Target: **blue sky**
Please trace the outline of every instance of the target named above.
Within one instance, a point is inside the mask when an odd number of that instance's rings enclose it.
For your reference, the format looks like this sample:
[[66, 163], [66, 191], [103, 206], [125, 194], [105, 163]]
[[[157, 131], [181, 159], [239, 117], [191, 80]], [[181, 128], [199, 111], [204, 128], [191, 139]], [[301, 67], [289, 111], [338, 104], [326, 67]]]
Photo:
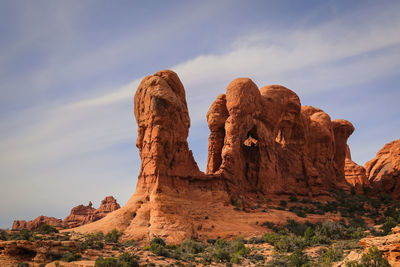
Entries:
[[376, 152], [387, 142], [399, 138], [400, 126], [400, 1], [104, 1], [36, 1], [0, 1], [0, 180], [0, 227], [10, 227], [14, 219], [32, 219], [40, 215], [64, 218], [73, 206], [91, 201], [97, 206], [106, 195], [114, 195], [123, 206], [135, 190], [140, 162], [136, 145], [137, 128], [133, 113], [133, 96], [140, 80], [145, 76], [166, 68], [176, 70], [185, 86], [191, 121], [189, 144], [201, 169], [205, 169], [207, 155], [208, 131], [205, 116], [209, 107], [218, 94], [223, 93], [231, 80], [237, 77], [250, 77], [259, 87], [270, 84], [281, 84], [295, 91], [300, 97], [303, 105], [312, 105], [323, 109], [334, 119], [344, 118], [352, 122], [356, 129], [349, 142], [354, 160], [361, 164], [374, 157]]

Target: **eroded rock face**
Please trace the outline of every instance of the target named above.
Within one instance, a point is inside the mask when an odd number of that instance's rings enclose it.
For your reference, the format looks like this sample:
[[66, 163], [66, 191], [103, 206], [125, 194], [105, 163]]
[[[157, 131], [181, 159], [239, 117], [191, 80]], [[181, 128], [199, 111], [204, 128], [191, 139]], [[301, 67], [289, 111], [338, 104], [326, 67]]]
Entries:
[[400, 197], [400, 138], [387, 144], [377, 153], [375, 158], [369, 161], [365, 165], [366, 172], [370, 183], [374, 190], [381, 191], [385, 193], [391, 194], [394, 198], [399, 199]]
[[346, 181], [353, 186], [360, 192], [361, 192], [363, 186], [369, 186], [369, 180], [368, 180], [366, 175], [366, 171], [364, 167], [359, 165], [352, 161], [349, 147], [347, 146], [346, 156], [345, 161], [345, 165], [344, 169]]
[[31, 261], [38, 264], [45, 263], [49, 262], [51, 255], [62, 255], [68, 252], [77, 252], [77, 242], [73, 241], [65, 241], [43, 240], [30, 241], [26, 240], [12, 240], [10, 241], [0, 241], [0, 246], [1, 254], [14, 258], [26, 261]]
[[79, 205], [71, 209], [70, 215], [64, 219], [64, 225], [68, 228], [72, 228], [96, 221], [106, 216], [107, 214], [120, 208], [120, 206], [116, 200], [113, 196], [107, 196], [101, 203], [100, 207], [97, 209], [93, 208], [91, 201], [87, 206], [83, 205]]
[[[352, 131], [352, 126], [349, 122], [342, 120], [332, 122], [329, 116], [324, 111], [310, 106], [302, 107], [299, 97], [291, 90], [279, 85], [264, 86], [260, 89], [248, 78], [237, 78], [229, 84], [225, 94], [218, 95], [207, 114], [207, 120], [210, 130], [208, 158], [206, 174], [200, 172], [188, 146], [187, 140], [190, 123], [184, 88], [175, 72], [165, 70], [144, 78], [136, 91], [134, 111], [138, 127], [137, 145], [142, 162], [135, 193], [125, 206], [100, 220], [73, 230], [83, 233], [97, 231], [108, 232], [115, 228], [124, 232], [123, 238], [147, 241], [156, 236], [164, 238], [170, 243], [178, 243], [187, 238], [204, 240], [208, 238], [261, 235], [266, 229], [258, 225], [259, 221], [275, 218], [271, 213], [256, 212], [250, 216], [247, 212], [234, 210], [232, 204], [243, 209], [250, 206], [267, 206], [266, 198], [277, 198], [293, 194], [325, 197], [329, 195], [329, 190], [345, 187], [344, 168], [346, 141]], [[289, 215], [280, 214], [276, 216], [278, 220]]]
[[40, 228], [43, 224], [47, 224], [56, 227], [62, 227], [63, 225], [63, 220], [52, 217], [40, 216], [35, 219], [30, 221], [20, 220], [16, 220], [14, 221], [12, 226], [12, 230], [20, 230], [24, 229], [35, 230], [39, 230]]
[[291, 90], [279, 85], [264, 86], [259, 90], [255, 84], [249, 79], [239, 78], [230, 83], [226, 92], [226, 97], [220, 95], [212, 105], [207, 115], [210, 131], [209, 156], [208, 160], [207, 173], [213, 173], [227, 178], [231, 191], [236, 191], [236, 195], [246, 199], [251, 193], [272, 194], [283, 194], [292, 193], [305, 195], [309, 194], [313, 195], [328, 194], [326, 190], [347, 186], [344, 175], [344, 165], [347, 139], [355, 129], [350, 122], [343, 120], [332, 121], [326, 113], [319, 109], [308, 106], [302, 107], [298, 96]]

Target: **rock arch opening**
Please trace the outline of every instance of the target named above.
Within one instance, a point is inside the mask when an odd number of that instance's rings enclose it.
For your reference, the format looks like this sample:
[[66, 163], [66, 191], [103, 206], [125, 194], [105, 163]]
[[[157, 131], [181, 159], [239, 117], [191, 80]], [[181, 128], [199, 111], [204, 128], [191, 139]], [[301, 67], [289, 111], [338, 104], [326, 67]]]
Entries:
[[248, 181], [252, 187], [256, 187], [258, 184], [260, 165], [260, 149], [259, 138], [257, 132], [257, 128], [255, 125], [247, 134], [245, 139], [242, 144], [242, 151], [245, 163], [244, 170], [245, 176]]

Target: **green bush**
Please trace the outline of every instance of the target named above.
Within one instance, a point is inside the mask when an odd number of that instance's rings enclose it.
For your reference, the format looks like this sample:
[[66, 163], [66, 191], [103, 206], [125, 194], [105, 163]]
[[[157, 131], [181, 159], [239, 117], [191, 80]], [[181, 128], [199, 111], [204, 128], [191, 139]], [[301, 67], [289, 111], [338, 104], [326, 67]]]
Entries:
[[42, 224], [39, 230], [40, 235], [41, 234], [46, 234], [57, 233], [59, 232], [56, 228], [52, 226], [47, 224]]
[[343, 257], [343, 251], [342, 247], [338, 246], [334, 246], [329, 248], [320, 256], [319, 263], [321, 266], [331, 266], [333, 262], [335, 262], [341, 260]]
[[183, 241], [179, 248], [179, 251], [185, 253], [192, 254], [196, 254], [200, 253], [204, 251], [206, 246], [203, 243], [194, 241], [195, 240], [186, 239], [188, 240]]
[[69, 262], [74, 261], [81, 259], [82, 256], [81, 255], [74, 252], [69, 252], [65, 253], [61, 258], [61, 261]]
[[8, 235], [6, 231], [1, 229], [0, 230], [0, 240], [6, 241], [7, 239], [8, 241]]
[[385, 222], [381, 227], [381, 228], [384, 232], [385, 235], [389, 234], [391, 231], [391, 229], [397, 225], [397, 223], [395, 219], [391, 217], [387, 217], [385, 220]]
[[113, 229], [112, 231], [106, 234], [104, 238], [107, 243], [118, 243], [119, 238], [122, 236], [122, 232], [119, 232], [117, 229]]
[[153, 244], [158, 244], [164, 246], [166, 245], [165, 241], [161, 238], [160, 237], [156, 237], [154, 238], [150, 241], [150, 245]]
[[288, 207], [287, 206], [287, 201], [283, 200], [280, 201], [280, 206], [284, 208]]
[[297, 250], [289, 256], [288, 257], [288, 266], [298, 267], [302, 267], [309, 266], [310, 260], [308, 256], [301, 250]]
[[99, 232], [97, 233], [93, 233], [86, 235], [86, 239], [83, 243], [82, 246], [85, 250], [87, 248], [96, 249], [103, 249], [104, 245], [103, 240], [104, 240], [104, 236], [103, 233]]
[[19, 233], [20, 238], [23, 240], [29, 240], [31, 239], [33, 235], [31, 231], [27, 229], [22, 229]]
[[139, 267], [139, 262], [138, 264], [139, 257], [133, 254], [130, 254], [126, 252], [121, 254], [116, 258], [106, 258], [100, 257], [96, 260], [95, 265], [95, 267]]

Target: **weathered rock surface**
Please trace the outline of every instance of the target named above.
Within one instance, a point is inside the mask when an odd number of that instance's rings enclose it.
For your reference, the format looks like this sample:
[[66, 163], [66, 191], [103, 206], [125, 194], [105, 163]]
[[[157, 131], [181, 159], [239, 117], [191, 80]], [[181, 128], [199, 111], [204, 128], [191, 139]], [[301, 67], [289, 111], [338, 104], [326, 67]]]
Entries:
[[366, 175], [366, 171], [364, 167], [359, 165], [352, 161], [349, 147], [347, 147], [344, 170], [345, 174], [346, 181], [353, 186], [359, 191], [361, 192], [361, 190], [363, 186], [367, 186], [369, 185], [369, 181]]
[[101, 203], [100, 207], [97, 209], [93, 208], [91, 201], [87, 206], [83, 205], [79, 205], [73, 208], [72, 209], [69, 216], [64, 219], [64, 225], [68, 228], [72, 228], [89, 223], [96, 221], [104, 217], [109, 213], [120, 208], [120, 206], [116, 200], [113, 196], [107, 196]]
[[100, 207], [97, 209], [93, 208], [91, 201], [87, 206], [83, 205], [79, 205], [71, 209], [70, 215], [63, 220], [52, 217], [40, 216], [35, 219], [30, 221], [20, 220], [15, 220], [12, 226], [12, 230], [22, 230], [20, 229], [38, 230], [43, 224], [47, 224], [56, 227], [71, 228], [96, 221], [106, 216], [107, 214], [120, 208], [120, 206], [116, 200], [113, 196], [107, 196], [101, 203]]
[[400, 138], [387, 144], [377, 153], [375, 158], [367, 162], [365, 165], [367, 176], [372, 187], [376, 191], [381, 191], [388, 194], [391, 194], [394, 198], [399, 199], [400, 197]]
[[65, 241], [43, 240], [30, 241], [26, 240], [12, 240], [10, 241], [0, 241], [0, 248], [2, 256], [19, 259], [21, 261], [32, 261], [36, 263], [44, 263], [49, 262], [49, 257], [52, 255], [61, 255], [67, 252], [77, 251], [77, 243], [74, 241]]
[[56, 227], [62, 227], [63, 225], [63, 220], [52, 217], [40, 216], [35, 219], [30, 221], [20, 220], [16, 220], [14, 221], [12, 226], [12, 230], [19, 230], [23, 229], [36, 230], [40, 229], [40, 228], [43, 224], [47, 224]]
[[[350, 122], [343, 120], [332, 121], [324, 111], [310, 106], [302, 107], [299, 98], [293, 91], [278, 85], [265, 86], [260, 89], [248, 78], [237, 78], [229, 84], [225, 94], [219, 95], [206, 115], [210, 130], [209, 151], [206, 174], [200, 171], [188, 146], [187, 140], [190, 123], [185, 96], [185, 90], [176, 73], [166, 70], [144, 78], [136, 91], [134, 112], [138, 125], [137, 145], [142, 161], [136, 191], [126, 205], [98, 221], [73, 229], [78, 232], [109, 231], [115, 228], [124, 232], [123, 238], [146, 241], [156, 236], [164, 238], [170, 243], [178, 243], [189, 237], [204, 240], [208, 238], [258, 235], [266, 230], [257, 223], [262, 220], [279, 221], [296, 215], [284, 211], [265, 213], [260, 211], [248, 212], [245, 208], [251, 206], [266, 207], [269, 196], [279, 202], [279, 198], [294, 194], [324, 197], [330, 195], [329, 190], [349, 186], [345, 180], [344, 170], [347, 139], [354, 129]], [[233, 204], [244, 211], [233, 210]], [[318, 220], [309, 216], [308, 220]]]
[[379, 251], [383, 252], [383, 257], [386, 258], [391, 266], [400, 266], [400, 227], [396, 225], [396, 227], [392, 229], [392, 234], [387, 235], [379, 237], [372, 237], [374, 236], [364, 238], [360, 240], [360, 244], [363, 248], [363, 251], [358, 253], [356, 251], [352, 251], [343, 261], [335, 265], [338, 267], [347, 266], [346, 263], [352, 261], [360, 261], [363, 253], [368, 253], [370, 248], [376, 247]]

